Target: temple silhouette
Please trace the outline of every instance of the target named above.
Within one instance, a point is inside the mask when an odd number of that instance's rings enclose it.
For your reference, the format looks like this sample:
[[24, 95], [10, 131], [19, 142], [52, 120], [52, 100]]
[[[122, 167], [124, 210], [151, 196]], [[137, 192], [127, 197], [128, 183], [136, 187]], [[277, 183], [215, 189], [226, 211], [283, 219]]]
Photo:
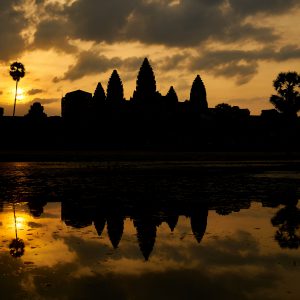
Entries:
[[0, 145], [2, 149], [20, 148], [25, 149], [119, 149], [152, 149], [212, 151], [232, 150], [236, 151], [300, 149], [300, 141], [297, 137], [300, 127], [299, 118], [291, 119], [273, 109], [262, 111], [261, 116], [252, 116], [248, 110], [222, 103], [213, 108], [209, 107], [206, 88], [200, 76], [196, 76], [191, 86], [189, 100], [179, 101], [174, 87], [171, 85], [166, 95], [162, 95], [157, 89], [155, 75], [148, 59], [144, 58], [137, 76], [136, 87], [130, 99], [125, 99], [122, 81], [117, 70], [113, 70], [105, 92], [101, 83], [98, 83], [93, 94], [79, 89], [68, 93], [61, 99], [61, 117], [47, 117], [43, 107], [40, 103], [33, 103], [25, 117], [13, 117], [3, 116], [3, 109], [0, 109], [0, 126], [1, 136]]

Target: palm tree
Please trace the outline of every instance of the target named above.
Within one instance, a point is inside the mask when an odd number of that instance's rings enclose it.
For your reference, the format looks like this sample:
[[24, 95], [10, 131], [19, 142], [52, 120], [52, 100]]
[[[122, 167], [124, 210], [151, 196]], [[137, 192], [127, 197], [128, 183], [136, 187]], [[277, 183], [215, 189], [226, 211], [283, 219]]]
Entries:
[[270, 101], [275, 107], [278, 111], [288, 116], [292, 117], [296, 117], [297, 113], [300, 109], [300, 75], [296, 72], [288, 72], [284, 73], [279, 73], [276, 79], [274, 80], [273, 85], [276, 91], [277, 91], [277, 95], [273, 95], [270, 97]]
[[15, 62], [10, 65], [10, 75], [16, 83], [15, 99], [14, 102], [13, 116], [15, 116], [15, 112], [17, 95], [18, 84], [21, 78], [23, 78], [25, 75], [25, 68], [23, 64], [19, 62]]

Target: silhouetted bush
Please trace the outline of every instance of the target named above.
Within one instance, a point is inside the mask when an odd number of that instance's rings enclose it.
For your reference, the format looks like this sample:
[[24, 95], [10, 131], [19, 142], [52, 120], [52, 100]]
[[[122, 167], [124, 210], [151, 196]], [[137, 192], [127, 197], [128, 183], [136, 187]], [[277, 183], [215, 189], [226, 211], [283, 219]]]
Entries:
[[26, 117], [33, 120], [40, 120], [46, 118], [47, 116], [44, 112], [44, 107], [38, 102], [36, 102], [32, 104], [29, 110], [27, 115], [24, 117]]

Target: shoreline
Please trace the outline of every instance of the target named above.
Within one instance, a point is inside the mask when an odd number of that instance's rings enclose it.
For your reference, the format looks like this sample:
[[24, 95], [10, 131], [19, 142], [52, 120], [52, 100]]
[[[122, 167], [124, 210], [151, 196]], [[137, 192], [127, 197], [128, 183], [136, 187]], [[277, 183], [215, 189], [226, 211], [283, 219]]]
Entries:
[[157, 151], [143, 150], [139, 151], [119, 150], [63, 150], [0, 150], [0, 162], [86, 162], [118, 161], [123, 162], [127, 161], [146, 162], [158, 162], [162, 161], [169, 162], [224, 162], [266, 162], [270, 163], [275, 162], [289, 162], [300, 163], [300, 152], [283, 151], [279, 152], [204, 152], [186, 151], [182, 152], [176, 151]]

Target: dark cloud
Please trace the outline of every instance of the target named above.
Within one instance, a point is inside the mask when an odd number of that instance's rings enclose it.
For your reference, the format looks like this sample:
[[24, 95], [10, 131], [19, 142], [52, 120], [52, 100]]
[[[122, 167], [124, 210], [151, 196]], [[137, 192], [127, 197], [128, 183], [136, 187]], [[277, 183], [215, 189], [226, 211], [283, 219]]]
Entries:
[[65, 13], [72, 27], [73, 33], [77, 38], [81, 38], [85, 40], [104, 41], [112, 42], [125, 38], [126, 33], [123, 32], [126, 24], [128, 23], [128, 19], [135, 9], [139, 7], [142, 1], [138, 0], [112, 0], [108, 1], [104, 0], [103, 1], [95, 0], [78, 0], [72, 5], [66, 8]]
[[28, 23], [23, 14], [22, 11], [16, 10], [16, 6], [23, 2], [20, 0], [1, 0], [0, 9], [0, 61], [7, 61], [20, 55], [24, 50], [25, 46], [25, 42], [21, 36], [21, 31], [26, 27]]
[[40, 102], [42, 105], [46, 105], [54, 103], [59, 101], [61, 99], [55, 98], [35, 98], [28, 104], [30, 105], [36, 102]]
[[103, 55], [99, 55], [98, 53], [91, 51], [83, 51], [78, 57], [77, 61], [75, 65], [69, 67], [68, 71], [66, 72], [62, 78], [55, 77], [53, 80], [54, 82], [58, 82], [62, 80], [69, 80], [73, 81], [81, 78], [88, 75], [99, 74], [104, 73], [115, 68], [127, 70], [133, 70], [139, 66], [142, 62], [142, 58], [135, 57], [125, 58], [127, 59], [122, 59], [118, 57], [109, 58]]
[[163, 4], [152, 3], [141, 7], [133, 13], [132, 17], [128, 23], [128, 37], [142, 41], [147, 43], [162, 44], [170, 46], [193, 46], [205, 43], [211, 40], [230, 42], [234, 42], [238, 40], [243, 40], [252, 39], [261, 41], [264, 40], [273, 40], [275, 37], [272, 30], [264, 28], [257, 28], [249, 24], [245, 25], [243, 20], [232, 11], [225, 15], [220, 8], [224, 1], [203, 1], [187, 0], [181, 2], [181, 4], [174, 7]]
[[[175, 47], [179, 50], [189, 48], [201, 48], [201, 54], [190, 58], [188, 52], [179, 54], [156, 62], [161, 72], [177, 68], [191, 70], [201, 70], [208, 71], [212, 74], [236, 79], [238, 84], [243, 84], [249, 81], [258, 71], [259, 61], [265, 60], [280, 62], [290, 59], [299, 59], [299, 48], [293, 45], [287, 46], [277, 51], [269, 47], [270, 43], [276, 44], [281, 37], [272, 26], [254, 24], [257, 18], [264, 18], [287, 13], [293, 9], [300, 7], [300, 1], [293, 0], [182, 0], [175, 3], [171, 0], [86, 0], [68, 1], [64, 3], [35, 0], [36, 14], [30, 20], [26, 20], [24, 10], [15, 8], [20, 4], [24, 4], [24, 0], [2, 0], [0, 14], [0, 61], [6, 61], [20, 55], [27, 49], [53, 49], [77, 55], [77, 62], [61, 77], [55, 77], [53, 82], [58, 82], [65, 79], [75, 80], [87, 75], [106, 72], [111, 69], [118, 68], [131, 71], [138, 68], [140, 64], [140, 59], [135, 57], [124, 59], [117, 57], [110, 58], [90, 50], [82, 52], [73, 44], [74, 40], [89, 41], [94, 44], [105, 43], [112, 44], [122, 42], [132, 42], [136, 41], [150, 45], [161, 45]], [[207, 51], [207, 46], [212, 42], [217, 42], [225, 45], [237, 43], [241, 44], [248, 41], [253, 41], [257, 42], [261, 50], [249, 51], [235, 50]], [[30, 25], [35, 27], [33, 43], [27, 47], [20, 33]], [[132, 74], [125, 74], [129, 79]]]
[[168, 56], [161, 59], [156, 62], [160, 69], [161, 70], [165, 71], [174, 70], [177, 68], [178, 68], [185, 64], [186, 60], [187, 61], [190, 54], [188, 53], [183, 53], [181, 54], [177, 54], [172, 56]]
[[44, 225], [40, 223], [32, 222], [28, 222], [28, 226], [31, 228], [35, 228], [33, 229], [38, 228], [42, 228]]
[[194, 71], [201, 70], [209, 72], [216, 76], [235, 77], [238, 84], [244, 84], [251, 80], [258, 71], [259, 66], [258, 61], [284, 61], [292, 59], [300, 59], [300, 48], [294, 45], [290, 45], [277, 50], [270, 48], [264, 48], [260, 50], [253, 50], [249, 51], [239, 50], [219, 50], [217, 51], [205, 50], [198, 56], [191, 58], [189, 66], [189, 69]]
[[3, 91], [0, 91], [0, 95], [4, 94], [3, 93]]
[[44, 92], [44, 90], [40, 89], [32, 89], [28, 91], [27, 90], [27, 95], [34, 95]]
[[229, 0], [230, 5], [233, 10], [237, 13], [239, 13], [245, 15], [251, 15], [259, 13], [270, 14], [281, 14], [285, 13], [295, 6], [299, 6], [299, 1], [297, 0], [262, 0], [264, 1], [258, 0]]
[[[197, 56], [193, 55], [186, 51], [172, 56], [167, 56], [159, 59], [153, 62], [154, 70], [159, 70], [163, 72], [185, 70], [185, 72], [193, 71], [194, 72], [205, 72], [213, 74], [215, 76], [221, 76], [229, 78], [235, 78], [237, 84], [240, 85], [247, 83], [258, 73], [260, 61], [274, 61], [278, 62], [300, 58], [300, 48], [295, 45], [288, 45], [278, 50], [266, 47], [259, 50], [212, 50], [205, 48]], [[69, 67], [68, 71], [61, 77], [54, 77], [53, 82], [59, 82], [63, 80], [69, 80], [73, 81], [89, 75], [100, 74], [116, 68], [128, 72], [124, 76], [129, 78], [133, 78], [131, 72], [135, 72], [134, 77], [135, 77], [143, 59], [142, 57], [131, 57], [124, 59], [117, 57], [109, 58], [104, 55], [100, 55], [93, 51], [84, 51], [79, 55], [75, 64]]]
[[53, 48], [60, 51], [71, 53], [76, 51], [76, 47], [71, 45], [69, 41], [70, 28], [68, 28], [68, 24], [66, 20], [57, 19], [53, 20], [47, 20], [43, 21], [38, 25], [37, 30], [34, 37], [35, 38], [34, 43], [31, 47], [46, 50]]
[[187, 0], [181, 1], [179, 5], [170, 5], [170, 1], [148, 1], [126, 0], [101, 1], [93, 0], [80, 0], [65, 9], [66, 19], [69, 21], [68, 26], [71, 35], [75, 38], [100, 42], [105, 41], [110, 43], [118, 41], [139, 41], [150, 44], [159, 44], [171, 46], [191, 46], [198, 45], [211, 39], [229, 41], [252, 39], [261, 41], [269, 40], [273, 40], [275, 37], [271, 28], [257, 28], [249, 24], [244, 25], [244, 19], [232, 9], [229, 14], [225, 14], [220, 7], [224, 4], [224, 0], [205, 1], [207, 0]]
[[248, 40], [254, 40], [263, 43], [276, 40], [278, 37], [272, 28], [245, 23], [245, 18], [260, 13], [272, 16], [273, 13], [282, 14], [298, 5], [298, 0], [281, 0], [271, 1], [246, 0], [242, 1], [234, 0], [182, 0], [176, 5], [170, 5], [173, 1], [162, 0], [158, 1], [118, 0], [105, 1], [93, 0], [79, 0], [64, 6], [52, 5], [48, 17], [38, 25], [34, 43], [36, 47], [54, 47], [68, 51], [74, 50], [67, 39], [78, 39], [89, 41], [113, 43], [123, 41], [138, 41], [148, 44], [158, 44], [178, 47], [199, 45], [212, 41], [232, 42]]

